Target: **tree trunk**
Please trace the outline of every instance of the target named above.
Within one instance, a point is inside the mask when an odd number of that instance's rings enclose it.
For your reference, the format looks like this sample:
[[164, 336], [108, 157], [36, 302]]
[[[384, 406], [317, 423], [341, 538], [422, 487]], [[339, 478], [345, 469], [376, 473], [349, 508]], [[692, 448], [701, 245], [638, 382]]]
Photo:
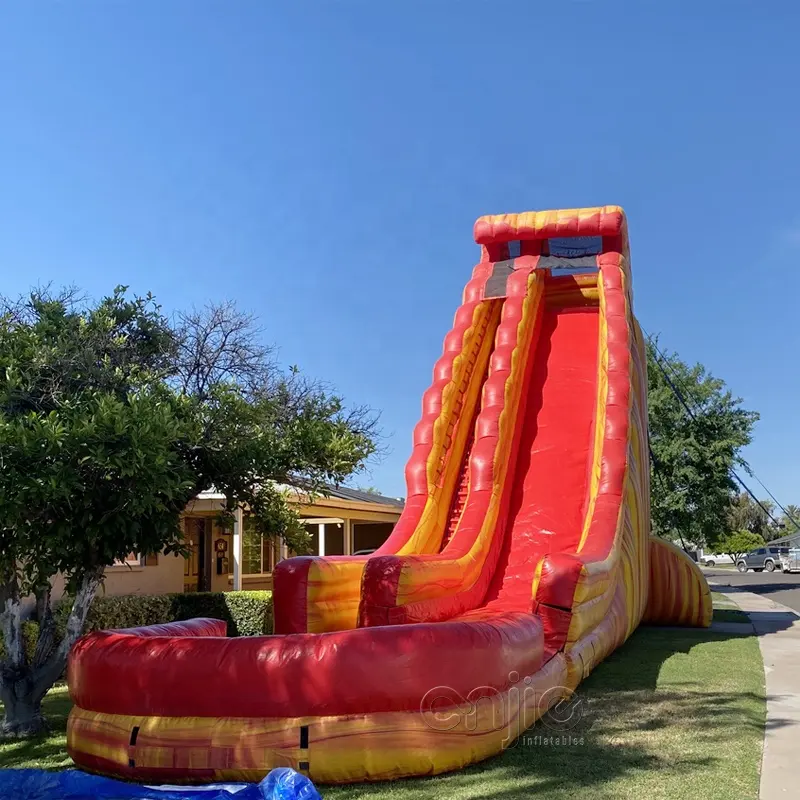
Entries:
[[[8, 658], [0, 664], [0, 698], [4, 702], [5, 718], [0, 727], [0, 738], [24, 738], [39, 735], [47, 729], [41, 710], [41, 703], [47, 692], [64, 671], [69, 651], [82, 633], [88, 610], [102, 579], [104, 569], [100, 567], [85, 573], [80, 582], [67, 623], [64, 637], [56, 649], [52, 646], [53, 624], [49, 588], [37, 593], [37, 602], [43, 623], [32, 664], [27, 661], [22, 646], [19, 659]], [[4, 632], [7, 638], [12, 628], [19, 628], [20, 610], [18, 597], [15, 604], [7, 603], [6, 611], [7, 617]]]
[[15, 672], [24, 664], [25, 652], [22, 629], [22, 612], [16, 575], [12, 572], [10, 576], [6, 576], [2, 586], [3, 604], [3, 610], [0, 614], [0, 631], [2, 635], [5, 647], [5, 662], [1, 665], [0, 682], [5, 681], [5, 672], [9, 669]]
[[39, 632], [35, 651], [31, 665], [34, 669], [45, 665], [56, 645], [56, 625], [51, 603], [51, 588], [49, 584], [36, 589], [37, 618], [39, 623]]
[[30, 670], [25, 670], [30, 674], [11, 684], [0, 684], [0, 698], [4, 704], [5, 718], [0, 725], [0, 740], [7, 739], [18, 739], [38, 736], [46, 732], [47, 728], [41, 709], [42, 697], [35, 694], [32, 690], [32, 683]]

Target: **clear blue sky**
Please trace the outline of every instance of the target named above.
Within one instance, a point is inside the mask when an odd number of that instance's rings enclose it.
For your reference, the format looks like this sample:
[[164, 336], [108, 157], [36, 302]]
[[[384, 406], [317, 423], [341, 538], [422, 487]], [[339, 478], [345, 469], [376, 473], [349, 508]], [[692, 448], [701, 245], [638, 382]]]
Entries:
[[360, 481], [397, 496], [404, 493], [403, 469], [423, 392], [478, 252], [471, 239], [472, 222], [479, 214], [617, 203], [629, 212], [638, 317], [686, 360], [702, 360], [762, 415], [748, 458], [782, 502], [800, 502], [798, 371], [800, 268], [800, 53], [797, 46], [800, 10], [795, 2], [497, 2], [330, 0], [291, 3], [128, 0], [39, 4], [19, 1], [3, 5], [0, 31], [0, 291], [12, 295], [40, 282], [75, 283], [98, 297], [120, 282], [156, 294], [167, 310], [225, 296], [258, 313], [283, 360], [335, 385], [348, 399], [381, 408], [392, 454]]

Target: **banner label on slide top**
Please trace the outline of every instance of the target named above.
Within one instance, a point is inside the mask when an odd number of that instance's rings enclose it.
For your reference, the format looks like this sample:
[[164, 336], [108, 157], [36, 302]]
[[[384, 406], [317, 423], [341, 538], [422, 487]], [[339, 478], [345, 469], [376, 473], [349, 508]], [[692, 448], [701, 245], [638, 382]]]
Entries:
[[581, 236], [579, 237], [566, 237], [550, 238], [548, 242], [550, 255], [566, 258], [576, 258], [586, 256], [599, 254], [602, 250], [602, 236]]

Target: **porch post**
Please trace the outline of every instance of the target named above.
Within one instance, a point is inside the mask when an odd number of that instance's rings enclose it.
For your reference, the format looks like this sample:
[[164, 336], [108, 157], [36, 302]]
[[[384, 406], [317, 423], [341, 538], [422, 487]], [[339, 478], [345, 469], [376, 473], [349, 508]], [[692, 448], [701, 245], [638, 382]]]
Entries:
[[352, 520], [347, 517], [344, 521], [344, 555], [351, 555], [353, 551], [353, 527]]
[[318, 523], [318, 556], [325, 556], [325, 524], [325, 522]]
[[241, 507], [237, 507], [234, 517], [233, 538], [233, 590], [237, 591], [241, 591], [242, 587], [242, 571], [243, 549], [242, 533], [243, 525], [243, 511]]

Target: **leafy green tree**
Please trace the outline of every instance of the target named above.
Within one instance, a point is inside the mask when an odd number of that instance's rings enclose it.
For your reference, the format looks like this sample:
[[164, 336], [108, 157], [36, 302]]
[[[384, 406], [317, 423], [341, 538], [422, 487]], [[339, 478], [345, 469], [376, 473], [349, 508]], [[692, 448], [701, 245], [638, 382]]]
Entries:
[[[741, 449], [749, 443], [758, 414], [742, 408], [740, 399], [733, 395], [722, 380], [714, 377], [700, 364], [689, 366], [673, 353], [660, 354], [656, 340], [647, 343], [650, 443], [653, 455], [651, 482], [652, 521], [654, 533], [666, 538], [687, 540], [699, 545], [714, 544], [720, 534], [729, 530], [727, 520], [732, 497], [737, 488], [730, 475]], [[688, 413], [675, 391], [681, 394], [692, 413]]]
[[737, 531], [746, 530], [761, 535], [767, 542], [784, 534], [776, 523], [775, 504], [771, 501], [766, 499], [756, 502], [748, 493], [743, 491], [733, 496], [727, 516], [727, 531]]
[[[306, 536], [286, 501], [284, 485], [299, 479], [312, 493], [359, 470], [376, 448], [376, 418], [366, 409], [347, 410], [339, 397], [291, 370], [287, 375], [276, 368], [252, 318], [226, 303], [166, 319], [151, 297], [129, 299], [122, 287], [97, 304], [87, 304], [71, 293], [56, 297], [40, 292], [19, 303], [4, 302], [0, 315], [0, 628], [5, 649], [0, 668], [0, 696], [6, 709], [0, 736], [21, 737], [42, 731], [41, 699], [63, 670], [69, 649], [81, 633], [90, 604], [102, 581], [105, 568], [130, 553], [185, 552], [179, 517], [190, 498], [211, 486], [226, 496], [226, 513], [246, 505], [261, 534], [281, 537], [297, 550]], [[61, 573], [73, 599], [63, 638], [57, 642], [51, 595], [52, 579]], [[26, 651], [22, 635], [25, 597], [35, 597], [40, 630], [33, 656]]]
[[781, 515], [780, 520], [782, 528], [779, 536], [790, 536], [800, 531], [800, 507], [789, 503], [785, 508], [787, 513]]
[[717, 549], [722, 553], [730, 555], [734, 562], [751, 551], [760, 547], [764, 547], [765, 543], [763, 536], [747, 530], [729, 532], [717, 540]]

